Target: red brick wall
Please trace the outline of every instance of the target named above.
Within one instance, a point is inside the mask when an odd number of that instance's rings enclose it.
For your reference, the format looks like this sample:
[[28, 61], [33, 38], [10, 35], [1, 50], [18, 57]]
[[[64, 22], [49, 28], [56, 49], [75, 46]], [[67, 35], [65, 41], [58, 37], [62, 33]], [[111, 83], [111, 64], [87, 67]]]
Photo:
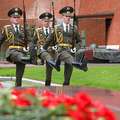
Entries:
[[[38, 19], [39, 15], [43, 12], [49, 11], [49, 12], [51, 11], [52, 13], [52, 9], [51, 2], [53, 0], [25, 0], [23, 1], [25, 1], [26, 11], [28, 20], [29, 19]], [[0, 26], [2, 26], [6, 24], [6, 23], [8, 24], [9, 22], [7, 14], [10, 8], [15, 7], [16, 7], [16, 6], [21, 8], [23, 7], [22, 2], [23, 0], [5, 0], [1, 0], [2, 5], [1, 3], [0, 6]], [[60, 16], [59, 11], [62, 7], [69, 5], [69, 6], [73, 6], [73, 0], [54, 0], [55, 15], [56, 15], [58, 19], [61, 18], [61, 14]], [[76, 0], [76, 9], [77, 7], [76, 13], [79, 13], [79, 0]]]
[[117, 45], [115, 44], [120, 45], [120, 6], [116, 11], [114, 16], [112, 22], [110, 29], [110, 31], [108, 37], [108, 44], [113, 44]]
[[[120, 36], [119, 29], [118, 31], [120, 25], [119, 20], [119, 14], [117, 11], [118, 7], [119, 9], [120, 4], [119, 0], [76, 0], [76, 11], [77, 15], [85, 15], [101, 13], [112, 12], [116, 15], [115, 16], [112, 23], [110, 30], [110, 32], [108, 38], [108, 43], [112, 44], [112, 41], [116, 42], [116, 38], [118, 43], [118, 37], [115, 36]], [[105, 38], [104, 32], [105, 28], [104, 27], [104, 23], [98, 22], [95, 21], [97, 20], [92, 20], [94, 21], [87, 19], [89, 20], [85, 20], [80, 23], [82, 29], [85, 29], [87, 32], [87, 44], [91, 43], [92, 40], [102, 45]], [[51, 0], [24, 0], [26, 5], [28, 18], [38, 18], [39, 14], [42, 12], [46, 11], [50, 11], [50, 4]], [[6, 24], [6, 20], [1, 21], [1, 19], [8, 19], [7, 14], [8, 10], [13, 7], [18, 6], [22, 8], [22, 0], [1, 0], [0, 9], [0, 26], [3, 26], [1, 25]], [[55, 7], [55, 11], [58, 18], [61, 17], [58, 13], [60, 8], [67, 5], [73, 6], [73, 0], [58, 0], [56, 1], [54, 0]], [[96, 25], [96, 30], [93, 30], [93, 26]], [[97, 29], [100, 27], [100, 30]], [[101, 32], [102, 33], [97, 33], [97, 32]], [[94, 33], [94, 38], [93, 36]], [[92, 34], [91, 32], [92, 30]], [[101, 40], [102, 39], [104, 40]]]
[[[105, 25], [104, 18], [102, 19], [97, 20], [93, 19], [83, 19], [79, 20], [79, 24], [80, 30], [85, 30], [87, 34], [87, 45], [88, 45], [94, 42], [100, 45], [105, 44], [106, 40], [107, 42], [107, 44], [120, 44], [120, 39], [119, 41], [120, 35], [120, 1], [118, 0], [76, 0], [76, 14], [79, 15], [87, 15], [103, 13], [114, 13], [114, 15], [111, 26], [109, 32], [107, 41], [105, 37]], [[32, 19], [36, 19], [42, 12], [46, 11], [50, 11], [51, 9], [50, 2], [53, 0], [24, 0], [25, 2], [27, 13], [27, 18]], [[0, 0], [2, 4], [0, 4], [0, 27], [9, 22], [5, 19], [8, 19], [7, 14], [8, 10], [13, 7], [18, 6], [22, 8], [22, 0]], [[61, 18], [61, 17], [58, 12], [64, 6], [68, 5], [73, 6], [73, 1], [75, 0], [54, 0], [55, 9], [55, 13], [57, 17], [57, 18]], [[31, 22], [34, 24], [34, 21]]]
[[116, 7], [117, 9], [120, 3], [120, 1], [118, 0], [80, 0], [80, 14], [93, 14], [105, 12], [114, 12], [116, 9]]
[[[51, 1], [53, 0], [23, 0], [25, 1], [25, 5], [27, 9], [27, 11], [26, 9], [27, 13], [31, 14], [31, 16], [29, 15], [27, 16], [34, 17], [36, 17], [36, 15], [39, 16], [40, 14], [41, 13], [45, 11], [50, 11], [51, 9]], [[0, 6], [0, 16], [2, 19], [6, 19], [7, 17], [7, 13], [10, 8], [18, 6], [18, 7], [22, 8], [22, 0], [1, 0], [2, 5], [1, 3]], [[57, 15], [59, 14], [59, 10], [63, 7], [69, 5], [69, 6], [73, 6], [73, 0], [54, 0], [55, 11]], [[79, 8], [80, 4], [79, 6], [80, 1], [78, 0], [76, 0], [76, 8], [77, 8], [76, 12], [79, 13]]]
[[[79, 14], [81, 15], [85, 15], [104, 13], [110, 13], [110, 12], [114, 13], [114, 15], [111, 26], [110, 27], [109, 33], [108, 35], [108, 39], [106, 40], [105, 41], [107, 41], [107, 44], [119, 44], [120, 46], [120, 39], [119, 41], [120, 35], [120, 1], [118, 0], [81, 0], [80, 6], [80, 10]], [[97, 25], [98, 27], [99, 25], [100, 29], [100, 31], [97, 30], [99, 28], [97, 27], [96, 30], [95, 32], [94, 30], [94, 32], [96, 40], [96, 42], [100, 40], [99, 38], [100, 38], [99, 34], [104, 35], [105, 29], [103, 24], [103, 28], [101, 28], [101, 24], [98, 23]], [[86, 27], [85, 25], [85, 29], [87, 29], [87, 30], [87, 32], [91, 33], [91, 29], [93, 33], [93, 31], [92, 22], [91, 25], [90, 25], [89, 21], [87, 24], [89, 24], [89, 27], [92, 26], [90, 27], [92, 28], [88, 29], [87, 28], [88, 26]], [[89, 43], [91, 41], [92, 35], [90, 36], [91, 37], [87, 36], [88, 38], [87, 42]], [[101, 38], [104, 38], [103, 40], [100, 41], [104, 41], [104, 39], [105, 39], [104, 37], [106, 36], [102, 36]], [[97, 33], [97, 35], [96, 32], [97, 31], [102, 33]], [[104, 43], [99, 43], [102, 44]]]
[[99, 45], [104, 45], [105, 43], [105, 24], [104, 19], [84, 19], [82, 20], [83, 19], [79, 20], [79, 27], [81, 31], [84, 30], [82, 31], [86, 31], [87, 39], [86, 37], [87, 42], [86, 40], [87, 43], [87, 47], [88, 46], [93, 43], [95, 43]]

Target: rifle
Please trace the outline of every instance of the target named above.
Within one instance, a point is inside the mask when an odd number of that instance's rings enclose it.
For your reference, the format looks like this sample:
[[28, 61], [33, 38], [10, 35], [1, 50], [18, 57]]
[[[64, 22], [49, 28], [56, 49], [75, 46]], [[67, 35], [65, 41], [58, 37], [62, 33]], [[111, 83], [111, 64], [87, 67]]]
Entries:
[[23, 1], [23, 25], [24, 35], [25, 47], [27, 51], [27, 33], [26, 24], [27, 26], [26, 19], [26, 13], [24, 0]]
[[76, 19], [76, 13], [75, 8], [76, 10], [75, 5], [76, 1], [74, 0], [74, 9], [73, 22], [73, 31], [72, 44], [72, 52], [75, 53], [76, 52], [75, 45], [76, 42], [75, 37], [75, 31]]
[[54, 6], [54, 2], [52, 0], [52, 9], [53, 19], [52, 23], [53, 33], [53, 44], [55, 47], [56, 43], [56, 41], [55, 38], [56, 40], [55, 36], [56, 38], [55, 33], [55, 19]]

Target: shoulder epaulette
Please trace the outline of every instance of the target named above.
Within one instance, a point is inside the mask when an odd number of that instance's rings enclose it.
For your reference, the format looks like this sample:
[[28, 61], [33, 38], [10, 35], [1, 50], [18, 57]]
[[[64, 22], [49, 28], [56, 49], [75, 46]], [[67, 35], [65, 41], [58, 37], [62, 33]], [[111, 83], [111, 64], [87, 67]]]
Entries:
[[42, 31], [42, 28], [36, 28], [36, 31]]
[[5, 28], [3, 30], [3, 34], [4, 32], [7, 37], [8, 40], [12, 35], [13, 37], [13, 34], [9, 36], [9, 30], [10, 30], [12, 26], [10, 25], [6, 25], [2, 28]]
[[6, 34], [8, 37], [8, 29], [11, 28], [11, 25], [5, 25], [4, 28]]
[[5, 25], [4, 27], [5, 29], [11, 27], [11, 25]]

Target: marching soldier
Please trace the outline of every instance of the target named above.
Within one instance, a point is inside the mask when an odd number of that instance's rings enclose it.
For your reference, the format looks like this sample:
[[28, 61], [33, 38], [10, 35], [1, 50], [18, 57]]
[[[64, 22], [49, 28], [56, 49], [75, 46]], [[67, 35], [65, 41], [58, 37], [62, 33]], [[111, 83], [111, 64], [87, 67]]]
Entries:
[[[22, 84], [22, 79], [25, 67], [25, 64], [30, 62], [30, 58], [28, 54], [28, 49], [27, 51], [25, 47], [29, 44], [28, 43], [24, 38], [24, 32], [23, 27], [24, 26], [20, 25], [20, 19], [22, 15], [22, 10], [20, 8], [16, 7], [17, 8], [13, 8], [9, 10], [8, 15], [10, 19], [11, 24], [9, 25], [5, 25], [3, 28], [2, 33], [0, 39], [0, 47], [2, 43], [6, 41], [8, 44], [8, 48], [6, 52], [6, 57], [7, 61], [11, 62], [16, 64], [16, 79], [15, 86], [21, 86]], [[30, 32], [26, 33], [26, 34], [30, 34], [28, 33]]]
[[[85, 58], [84, 57], [84, 51], [82, 51], [80, 50], [81, 46], [81, 39], [79, 33], [77, 29], [77, 25], [76, 27], [74, 23], [74, 27], [70, 20], [72, 16], [72, 14], [74, 11], [74, 10], [71, 6], [67, 6], [63, 8], [58, 12], [63, 16], [63, 21], [61, 25], [59, 26], [62, 31], [64, 38], [64, 40], [70, 40], [67, 42], [71, 44], [71, 47], [74, 45], [72, 44], [76, 44], [74, 46], [74, 48], [71, 48], [71, 52], [72, 55], [74, 55], [75, 59], [72, 63], [74, 67], [75, 67], [84, 71], [87, 71], [88, 70], [87, 66], [87, 62]], [[73, 22], [75, 22], [74, 20]], [[74, 35], [73, 33], [74, 31]]]
[[51, 81], [51, 79], [53, 67], [58, 71], [60, 71], [60, 66], [58, 65], [56, 65], [55, 61], [54, 63], [55, 51], [51, 48], [53, 47], [50, 47], [46, 50], [43, 49], [43, 46], [47, 40], [47, 39], [49, 35], [50, 33], [51, 35], [52, 29], [50, 26], [50, 21], [52, 17], [52, 14], [48, 12], [44, 12], [46, 13], [42, 13], [39, 17], [42, 21], [42, 27], [37, 28], [36, 30], [35, 41], [37, 41], [38, 52], [38, 56], [43, 62], [43, 60], [46, 61], [46, 77], [45, 84], [46, 86], [50, 85]]
[[46, 49], [49, 45], [50, 44], [53, 42], [53, 37], [56, 36], [56, 43], [58, 47], [57, 53], [58, 51], [57, 63], [61, 62], [62, 60], [64, 63], [64, 81], [63, 85], [68, 85], [70, 84], [70, 80], [73, 70], [73, 65], [81, 70], [86, 71], [87, 71], [87, 64], [85, 61], [84, 64], [80, 64], [82, 63], [79, 61], [76, 62], [74, 59], [75, 54], [78, 55], [82, 54], [81, 53], [79, 54], [74, 50], [77, 50], [81, 47], [79, 47], [81, 43], [80, 37], [78, 32], [76, 28], [74, 31], [74, 34], [75, 44], [74, 48], [72, 48], [73, 44], [73, 27], [70, 23], [70, 19], [73, 12], [73, 8], [69, 6], [67, 6], [63, 8], [58, 12], [63, 15], [63, 19], [64, 19], [63, 23], [58, 27], [57, 28], [54, 32], [54, 34], [51, 34], [51, 35], [48, 40], [44, 46], [44, 49]]

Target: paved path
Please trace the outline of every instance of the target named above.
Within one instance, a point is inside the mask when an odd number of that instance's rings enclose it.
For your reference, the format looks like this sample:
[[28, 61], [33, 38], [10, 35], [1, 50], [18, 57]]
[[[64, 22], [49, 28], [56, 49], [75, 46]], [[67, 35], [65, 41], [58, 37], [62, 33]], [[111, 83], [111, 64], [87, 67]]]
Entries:
[[[14, 81], [16, 78], [15, 77], [5, 77], [5, 76], [0, 76], [0, 79], [1, 81], [5, 81], [5, 82], [2, 83], [5, 85], [5, 87], [10, 87], [13, 86], [13, 85], [10, 83], [10, 81]], [[22, 80], [27, 82], [31, 82], [31, 83], [39, 83], [39, 84], [44, 85], [45, 84], [45, 82], [41, 80], [42, 81], [34, 80], [34, 79], [23, 78]], [[63, 86], [61, 84], [55, 84], [55, 83], [52, 83], [51, 86]], [[8, 81], [6, 82], [6, 81]]]

